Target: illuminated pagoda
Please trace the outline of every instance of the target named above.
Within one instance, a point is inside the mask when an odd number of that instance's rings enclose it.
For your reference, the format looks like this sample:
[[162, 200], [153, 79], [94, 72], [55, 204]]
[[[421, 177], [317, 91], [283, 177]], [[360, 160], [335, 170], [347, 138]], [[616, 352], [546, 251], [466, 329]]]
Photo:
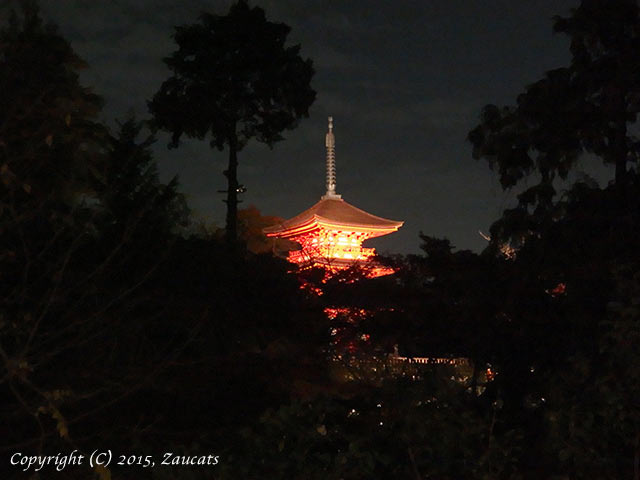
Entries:
[[331, 272], [335, 272], [356, 265], [367, 268], [369, 276], [374, 277], [393, 273], [392, 269], [383, 266], [374, 261], [375, 248], [363, 248], [362, 244], [365, 240], [395, 232], [405, 223], [375, 216], [356, 207], [343, 200], [336, 190], [335, 141], [333, 130], [333, 118], [329, 117], [328, 133], [326, 135], [326, 192], [316, 204], [294, 217], [263, 230], [267, 236], [295, 241], [300, 245], [301, 249], [289, 251], [288, 261], [302, 266], [321, 267]]

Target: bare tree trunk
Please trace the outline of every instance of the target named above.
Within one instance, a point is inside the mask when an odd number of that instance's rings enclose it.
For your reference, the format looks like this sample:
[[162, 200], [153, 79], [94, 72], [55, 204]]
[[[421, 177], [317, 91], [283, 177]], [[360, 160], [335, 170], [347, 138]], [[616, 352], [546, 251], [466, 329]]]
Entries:
[[237, 240], [237, 221], [238, 199], [238, 190], [237, 169], [238, 165], [237, 156], [237, 138], [234, 125], [234, 131], [229, 140], [229, 159], [228, 168], [224, 173], [227, 178], [227, 197], [225, 201], [227, 205], [226, 222], [226, 240], [229, 245], [234, 245]]

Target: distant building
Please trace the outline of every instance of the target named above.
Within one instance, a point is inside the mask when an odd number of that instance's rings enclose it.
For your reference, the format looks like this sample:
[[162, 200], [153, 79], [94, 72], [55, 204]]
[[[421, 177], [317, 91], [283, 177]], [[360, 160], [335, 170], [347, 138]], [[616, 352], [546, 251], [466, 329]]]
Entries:
[[[393, 269], [379, 264], [375, 259], [375, 249], [362, 247], [362, 243], [367, 239], [389, 234], [398, 230], [405, 222], [386, 219], [373, 215], [346, 202], [336, 192], [335, 143], [332, 117], [329, 117], [328, 132], [326, 136], [326, 192], [316, 204], [290, 219], [281, 221], [272, 226], [264, 228], [263, 232], [267, 237], [290, 240], [299, 244], [300, 250], [289, 250], [288, 261], [304, 267], [320, 267], [330, 274], [355, 266], [361, 267], [367, 277], [377, 277], [394, 273]], [[389, 376], [405, 376], [415, 379], [420, 378], [425, 369], [444, 366], [453, 368], [452, 378], [463, 383], [468, 381], [473, 370], [468, 359], [464, 358], [410, 357], [400, 356], [397, 345], [393, 353], [387, 353], [381, 356], [363, 356], [358, 354], [358, 346], [350, 341], [341, 351], [337, 347], [334, 352], [333, 369], [341, 365], [348, 368], [338, 376], [344, 380], [359, 378], [372, 379]], [[340, 316], [349, 323], [357, 323], [363, 315], [367, 314], [366, 310], [350, 307], [331, 306], [324, 309], [330, 323]], [[340, 328], [331, 328], [334, 346], [340, 343]], [[362, 342], [369, 342], [369, 334], [361, 335]], [[320, 295], [320, 289], [315, 292]]]
[[328, 133], [326, 135], [327, 162], [326, 181], [327, 192], [316, 204], [290, 219], [262, 230], [267, 236], [295, 241], [300, 245], [300, 250], [289, 251], [288, 260], [301, 266], [320, 267], [332, 272], [351, 267], [355, 265], [368, 269], [368, 276], [373, 277], [390, 274], [394, 271], [375, 262], [375, 248], [362, 248], [362, 242], [368, 239], [396, 232], [405, 222], [385, 219], [366, 212], [346, 202], [336, 192], [335, 142], [332, 117], [329, 117]]

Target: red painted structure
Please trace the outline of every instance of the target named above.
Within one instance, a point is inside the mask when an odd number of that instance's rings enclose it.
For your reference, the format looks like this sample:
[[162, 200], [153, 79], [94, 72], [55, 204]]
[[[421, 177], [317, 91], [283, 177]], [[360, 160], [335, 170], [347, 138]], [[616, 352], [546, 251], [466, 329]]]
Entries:
[[395, 221], [375, 216], [356, 207], [343, 200], [335, 191], [335, 157], [332, 118], [329, 116], [329, 131], [326, 138], [327, 154], [327, 193], [313, 206], [292, 218], [263, 230], [268, 237], [284, 238], [297, 242], [301, 248], [289, 252], [288, 260], [298, 265], [322, 267], [332, 272], [358, 265], [368, 269], [368, 275], [373, 277], [390, 274], [394, 271], [375, 262], [375, 249], [362, 247], [362, 243], [367, 239], [389, 234], [396, 231], [403, 225], [403, 221]]

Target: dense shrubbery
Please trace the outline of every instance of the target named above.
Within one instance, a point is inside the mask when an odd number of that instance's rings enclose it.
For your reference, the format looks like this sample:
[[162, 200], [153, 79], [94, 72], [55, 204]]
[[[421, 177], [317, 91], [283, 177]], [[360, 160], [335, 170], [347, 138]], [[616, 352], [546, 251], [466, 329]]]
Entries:
[[[388, 260], [399, 269], [396, 276], [361, 280], [355, 270], [322, 283], [324, 275], [306, 271], [304, 282], [321, 285], [323, 296], [308, 295], [283, 261], [222, 243], [217, 236], [193, 228], [176, 180], [162, 185], [157, 176], [144, 121], [126, 120], [115, 134], [94, 120], [101, 100], [78, 83], [77, 70], [82, 64], [67, 42], [29, 9], [0, 33], [0, 87], [9, 94], [0, 97], [0, 426], [4, 478], [24, 478], [24, 474], [4, 462], [15, 450], [27, 453], [87, 452], [99, 447], [142, 455], [171, 451], [187, 455], [219, 454], [221, 463], [212, 469], [111, 469], [112, 478], [130, 478], [409, 479], [637, 478], [640, 434], [639, 277], [640, 181], [632, 169], [604, 190], [581, 182], [535, 211], [526, 201], [495, 226], [493, 243], [482, 254], [455, 250], [448, 241], [422, 236], [424, 254]], [[355, 363], [330, 361], [330, 357], [382, 358], [397, 347], [404, 356], [469, 357], [474, 368], [465, 382], [453, 380], [459, 374], [449, 367], [429, 368], [408, 376], [353, 371]], [[62, 473], [47, 471], [40, 478], [107, 478], [108, 473], [69, 468]], [[504, 241], [522, 239], [514, 256], [504, 257]], [[322, 311], [331, 306], [359, 315], [341, 314], [329, 322]], [[484, 382], [487, 365], [495, 372], [493, 381]]]

